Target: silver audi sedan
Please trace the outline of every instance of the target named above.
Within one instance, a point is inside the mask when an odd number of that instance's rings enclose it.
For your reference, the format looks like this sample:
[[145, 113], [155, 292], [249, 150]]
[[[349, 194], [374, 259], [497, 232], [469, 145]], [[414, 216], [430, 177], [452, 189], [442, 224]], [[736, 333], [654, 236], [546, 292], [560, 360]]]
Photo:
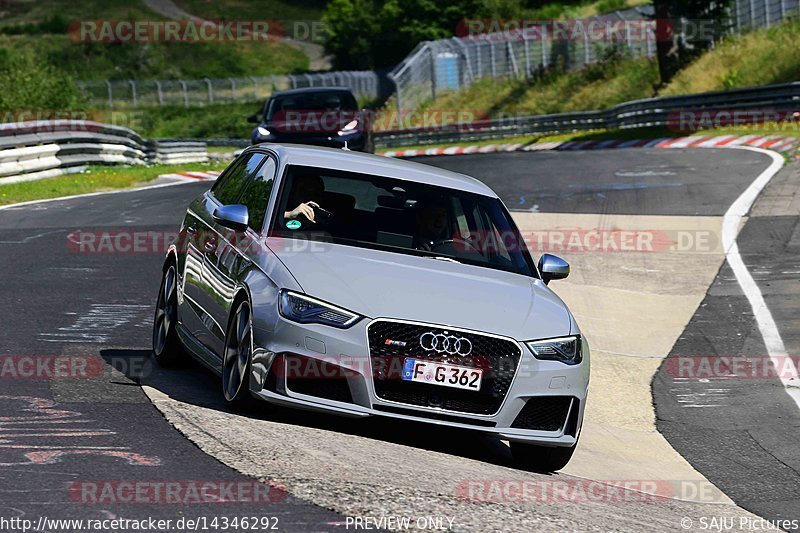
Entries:
[[521, 234], [498, 195], [477, 179], [417, 163], [326, 148], [261, 144], [246, 149], [226, 169], [211, 188], [189, 204], [179, 235], [167, 252], [154, 322], [153, 349], [158, 364], [176, 365], [189, 354], [220, 375], [224, 400], [236, 405], [252, 399], [352, 417], [381, 416], [475, 430], [509, 441], [514, 459], [525, 468], [548, 472], [564, 467], [572, 457], [581, 429], [589, 379], [589, 348], [572, 314], [547, 283], [569, 275], [568, 263], [544, 253], [535, 264]]

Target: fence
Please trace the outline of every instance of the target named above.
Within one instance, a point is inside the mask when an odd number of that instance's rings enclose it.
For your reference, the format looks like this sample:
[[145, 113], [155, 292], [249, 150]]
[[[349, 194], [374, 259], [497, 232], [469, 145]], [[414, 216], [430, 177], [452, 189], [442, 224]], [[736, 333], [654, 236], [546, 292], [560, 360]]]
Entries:
[[756, 116], [761, 116], [765, 112], [800, 112], [800, 82], [752, 88], [711, 92], [673, 97], [642, 99], [621, 104], [607, 110], [519, 117], [480, 121], [467, 124], [454, 124], [436, 128], [422, 128], [375, 133], [375, 145], [382, 147], [393, 147], [506, 138], [519, 136], [556, 134], [599, 129], [625, 129], [660, 126], [680, 126], [680, 113], [709, 113], [710, 117], [715, 112], [736, 110], [742, 112], [750, 111]]
[[371, 71], [340, 71], [327, 73], [301, 74], [285, 76], [258, 77], [191, 80], [154, 80], [148, 81], [124, 80], [82, 81], [77, 85], [86, 94], [91, 104], [100, 107], [112, 107], [177, 105], [188, 106], [226, 103], [263, 101], [275, 91], [297, 88], [331, 86], [342, 86], [349, 87], [359, 99], [375, 99], [379, 97], [380, 85], [379, 74]]
[[[441, 92], [463, 88], [480, 78], [530, 77], [537, 71], [559, 63], [568, 68], [578, 68], [601, 59], [611, 48], [624, 49], [630, 57], [654, 56], [656, 49], [655, 25], [652, 6], [625, 10], [579, 22], [586, 31], [595, 24], [605, 33], [599, 38], [584, 30], [581, 35], [572, 33], [577, 27], [566, 20], [561, 28], [558, 23], [531, 25], [519, 30], [422, 42], [389, 75], [396, 85], [396, 101], [398, 109], [415, 109], [426, 100], [435, 98]], [[570, 33], [569, 37], [561, 38], [564, 32]]]
[[797, 12], [800, 7], [800, 0], [736, 0], [732, 15], [734, 26], [737, 31], [744, 31], [744, 30], [770, 26]]
[[[614, 48], [632, 57], [653, 57], [656, 52], [655, 20], [652, 5], [620, 11], [580, 21], [573, 21], [568, 28], [584, 30], [563, 39], [554, 38], [553, 27], [558, 28], [558, 22], [530, 26], [520, 30], [460, 38], [453, 38], [420, 43], [389, 75], [396, 86], [396, 105], [399, 110], [417, 109], [424, 101], [435, 99], [442, 92], [464, 88], [479, 78], [530, 77], [538, 70], [560, 63], [566, 68], [579, 68], [603, 58], [610, 48]], [[800, 8], [800, 0], [736, 0], [731, 7], [731, 29], [735, 32], [769, 26], [797, 13]], [[591, 31], [592, 24], [608, 29], [606, 35], [598, 37], [597, 33]]]

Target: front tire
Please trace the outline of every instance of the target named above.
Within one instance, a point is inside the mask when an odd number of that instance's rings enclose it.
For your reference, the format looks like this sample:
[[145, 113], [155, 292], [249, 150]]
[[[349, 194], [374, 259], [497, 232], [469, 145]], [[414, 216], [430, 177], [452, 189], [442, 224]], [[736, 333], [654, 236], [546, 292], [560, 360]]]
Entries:
[[175, 265], [170, 265], [164, 273], [161, 284], [155, 312], [153, 331], [153, 352], [154, 358], [159, 365], [165, 367], [175, 367], [185, 359], [184, 353], [177, 332], [178, 315], [177, 292], [177, 277]]
[[252, 318], [250, 303], [246, 300], [241, 302], [235, 310], [229, 323], [226, 335], [222, 375], [222, 385], [224, 397], [228, 404], [236, 406], [245, 406], [251, 402], [249, 387], [249, 378], [251, 366], [251, 358], [253, 349]]
[[515, 463], [519, 466], [524, 469], [542, 473], [548, 473], [557, 471], [563, 469], [569, 462], [577, 446], [577, 443], [571, 447], [554, 447], [542, 446], [517, 442], [511, 442], [510, 445], [512, 455]]

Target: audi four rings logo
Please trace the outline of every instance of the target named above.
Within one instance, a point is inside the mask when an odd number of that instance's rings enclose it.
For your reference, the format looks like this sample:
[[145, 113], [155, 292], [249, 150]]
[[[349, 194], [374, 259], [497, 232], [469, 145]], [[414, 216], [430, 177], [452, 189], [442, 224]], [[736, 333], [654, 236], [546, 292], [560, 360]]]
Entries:
[[422, 348], [426, 351], [434, 351], [438, 353], [446, 353], [452, 355], [458, 355], [465, 356], [471, 354], [473, 347], [471, 341], [467, 338], [444, 334], [436, 334], [432, 332], [426, 332], [420, 336], [419, 341]]

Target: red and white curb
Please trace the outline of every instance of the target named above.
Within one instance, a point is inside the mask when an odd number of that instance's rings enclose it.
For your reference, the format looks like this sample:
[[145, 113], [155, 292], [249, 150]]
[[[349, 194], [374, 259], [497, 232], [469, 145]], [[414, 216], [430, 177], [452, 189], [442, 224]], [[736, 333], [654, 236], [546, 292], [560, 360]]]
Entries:
[[720, 136], [692, 136], [672, 138], [621, 140], [549, 142], [532, 144], [501, 144], [456, 146], [422, 149], [399, 150], [378, 152], [378, 155], [389, 157], [408, 157], [454, 155], [523, 151], [578, 150], [614, 149], [623, 148], [651, 148], [724, 147], [747, 146], [767, 149], [783, 153], [787, 153], [800, 148], [800, 138], [776, 136], [766, 136], [748, 135], [744, 136], [722, 135]]
[[159, 178], [166, 178], [177, 179], [185, 181], [191, 180], [194, 181], [215, 181], [222, 171], [184, 171], [181, 172], [159, 175]]
[[459, 155], [481, 153], [510, 152], [519, 150], [525, 145], [522, 143], [514, 143], [512, 144], [504, 143], [502, 144], [474, 145], [460, 146], [452, 146], [443, 148], [411, 149], [406, 150], [377, 152], [376, 154], [387, 157], [405, 157], [428, 156], [451, 155]]

